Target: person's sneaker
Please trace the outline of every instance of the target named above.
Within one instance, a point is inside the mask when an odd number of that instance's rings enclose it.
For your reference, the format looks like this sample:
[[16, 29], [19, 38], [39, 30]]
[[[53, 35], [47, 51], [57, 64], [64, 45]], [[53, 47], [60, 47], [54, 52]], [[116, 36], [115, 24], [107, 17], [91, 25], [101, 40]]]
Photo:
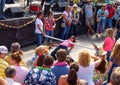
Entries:
[[96, 35], [93, 35], [89, 38], [93, 39], [96, 39]]

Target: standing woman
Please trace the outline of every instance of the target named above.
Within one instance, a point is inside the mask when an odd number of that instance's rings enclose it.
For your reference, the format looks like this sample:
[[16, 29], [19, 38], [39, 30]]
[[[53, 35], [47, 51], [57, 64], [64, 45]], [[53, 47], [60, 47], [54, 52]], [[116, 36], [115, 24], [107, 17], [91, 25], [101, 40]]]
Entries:
[[116, 43], [112, 51], [110, 60], [108, 64], [108, 71], [107, 69], [108, 77], [108, 83], [110, 83], [110, 77], [112, 72], [114, 68], [120, 66], [120, 43]]
[[[46, 35], [54, 37], [52, 36], [54, 36], [54, 32], [56, 24], [55, 21], [54, 16], [52, 11], [51, 10], [48, 14], [47, 18], [45, 19], [44, 20], [45, 27]], [[52, 39], [48, 39], [46, 36], [45, 40], [45, 44], [49, 42], [52, 43]]]
[[43, 19], [43, 13], [42, 12], [38, 12], [37, 17], [35, 23], [35, 31], [37, 42], [37, 46], [41, 45], [42, 44], [43, 36], [45, 36], [44, 27], [42, 19]]
[[67, 6], [65, 11], [63, 13], [63, 20], [65, 24], [65, 26], [62, 33], [62, 39], [66, 40], [66, 39], [70, 38], [69, 37], [70, 28], [72, 20], [72, 15], [70, 6]]
[[71, 25], [71, 34], [75, 36], [76, 37], [77, 36], [77, 32], [79, 20], [79, 15], [78, 8], [77, 4], [74, 4], [73, 7], [72, 13], [73, 19]]
[[[92, 79], [94, 75], [93, 74], [96, 66], [97, 67], [98, 67], [102, 60], [98, 57], [95, 57], [91, 56], [89, 52], [87, 51], [82, 51], [79, 56], [79, 61], [78, 59], [79, 67], [78, 76], [79, 78], [87, 81], [88, 83], [88, 85], [94, 85], [94, 83]], [[94, 62], [92, 61], [95, 60]]]

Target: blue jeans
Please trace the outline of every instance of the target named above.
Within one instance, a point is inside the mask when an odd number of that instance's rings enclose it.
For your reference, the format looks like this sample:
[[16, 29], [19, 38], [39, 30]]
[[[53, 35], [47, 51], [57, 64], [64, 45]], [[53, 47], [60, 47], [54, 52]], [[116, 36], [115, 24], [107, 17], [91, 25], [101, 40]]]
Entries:
[[3, 8], [4, 10], [5, 2], [7, 0], [0, 0], [0, 19], [3, 19], [4, 15]]
[[36, 33], [37, 46], [40, 46], [42, 44], [43, 36], [42, 34]]
[[75, 25], [74, 22], [72, 22], [70, 32], [71, 35], [69, 36], [74, 35], [76, 38], [77, 34], [78, 23], [78, 21]]
[[67, 23], [66, 22], [65, 27], [62, 33], [62, 39], [65, 40], [69, 38], [69, 37], [70, 25], [69, 27]]
[[[101, 21], [99, 22], [97, 22], [97, 32], [103, 32], [105, 31], [106, 21], [106, 19], [101, 19]], [[100, 27], [102, 24], [102, 31], [101, 31]]]
[[[53, 37], [54, 35], [54, 31], [52, 30], [53, 31], [46, 30], [46, 35], [51, 36]], [[48, 39], [46, 36], [45, 41], [48, 42], [49, 40], [52, 41], [52, 39]]]
[[54, 50], [53, 51], [51, 54], [52, 57], [56, 60], [57, 60], [56, 55], [57, 51], [60, 49], [65, 49], [67, 53], [68, 54], [69, 54], [68, 49], [68, 47], [60, 45], [61, 46], [59, 46]]
[[112, 25], [112, 19], [111, 18], [107, 18], [106, 24], [107, 26], [105, 27], [110, 28], [114, 27]]
[[[56, 1], [55, 0], [51, 0], [50, 3], [51, 4], [52, 4]], [[63, 2], [66, 0], [59, 0], [57, 1]]]
[[107, 51], [107, 61], [109, 62], [110, 57], [111, 53], [111, 51]]

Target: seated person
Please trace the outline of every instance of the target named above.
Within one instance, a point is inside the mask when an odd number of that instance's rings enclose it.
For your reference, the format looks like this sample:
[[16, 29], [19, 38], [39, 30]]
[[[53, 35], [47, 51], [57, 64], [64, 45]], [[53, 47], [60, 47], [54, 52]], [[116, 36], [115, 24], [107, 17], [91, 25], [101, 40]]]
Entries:
[[57, 54], [57, 60], [54, 65], [54, 66], [51, 67], [52, 72], [55, 74], [56, 78], [56, 82], [58, 83], [59, 78], [61, 75], [65, 75], [68, 74], [69, 70], [69, 65], [68, 65], [66, 61], [65, 63], [65, 61], [67, 54], [65, 49], [60, 49], [58, 50], [56, 56]]
[[[14, 42], [13, 44], [12, 42], [10, 49], [11, 53], [5, 57], [4, 60], [10, 65], [11, 65], [11, 61], [9, 60], [11, 60], [11, 56], [10, 56], [12, 52], [13, 54], [14, 53], [18, 51], [21, 51], [20, 48], [21, 47], [19, 43], [18, 42]], [[21, 60], [20, 65], [25, 66], [26, 66], [26, 65], [23, 60], [22, 62]]]
[[14, 81], [14, 79], [16, 75], [16, 71], [14, 66], [11, 66], [7, 67], [5, 71], [6, 79], [5, 80], [7, 81], [8, 85], [22, 85], [19, 83]]
[[5, 75], [5, 71], [4, 73], [5, 70], [9, 65], [4, 59], [8, 52], [8, 50], [6, 46], [0, 46], [0, 76], [3, 78], [7, 77]]
[[66, 75], [62, 75], [59, 79], [58, 85], [88, 85], [87, 81], [83, 80], [78, 78], [77, 73], [77, 72], [79, 69], [79, 64], [75, 62], [70, 65], [70, 70], [68, 74]]

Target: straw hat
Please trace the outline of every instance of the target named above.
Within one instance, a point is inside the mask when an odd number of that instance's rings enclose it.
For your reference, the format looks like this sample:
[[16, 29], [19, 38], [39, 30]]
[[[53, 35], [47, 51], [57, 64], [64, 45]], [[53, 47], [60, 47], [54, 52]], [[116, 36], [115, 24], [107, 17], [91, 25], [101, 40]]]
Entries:
[[98, 56], [102, 56], [107, 54], [107, 52], [102, 49], [104, 48], [100, 47], [97, 51], [96, 49], [96, 55]]
[[87, 0], [87, 2], [91, 1], [93, 0]]
[[77, 4], [74, 4], [73, 7], [74, 9], [74, 7], [78, 7]]
[[106, 6], [105, 2], [103, 5], [102, 3], [102, 6]]

